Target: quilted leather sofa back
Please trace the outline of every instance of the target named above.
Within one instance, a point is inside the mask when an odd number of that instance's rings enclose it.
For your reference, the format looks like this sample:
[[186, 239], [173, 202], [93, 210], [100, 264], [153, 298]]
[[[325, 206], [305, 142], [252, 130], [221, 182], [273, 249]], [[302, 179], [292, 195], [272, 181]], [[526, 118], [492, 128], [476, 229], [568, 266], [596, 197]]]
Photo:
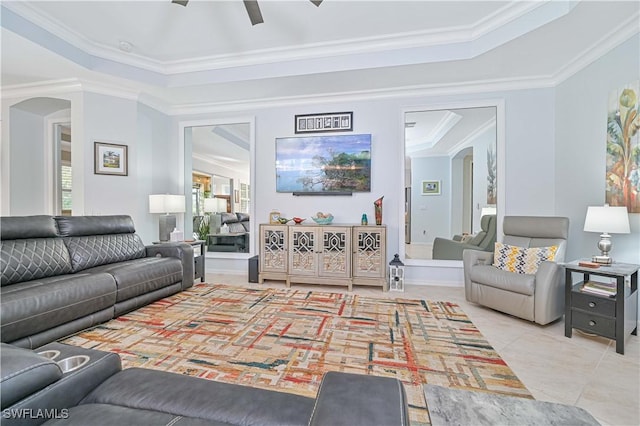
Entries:
[[4, 286], [12, 284], [46, 277], [71, 273], [72, 269], [70, 255], [62, 239], [58, 235], [56, 223], [52, 216], [31, 216], [27, 217], [0, 217], [0, 256], [1, 274], [0, 285]]
[[132, 219], [125, 215], [103, 216], [41, 216], [0, 217], [0, 248], [1, 286], [48, 277], [72, 273], [96, 266], [145, 257], [146, 251], [144, 244], [136, 233]]
[[63, 237], [71, 259], [71, 265], [74, 272], [97, 266], [145, 257], [146, 253], [145, 245], [136, 233], [132, 219], [124, 214], [114, 216], [91, 216], [67, 217], [61, 216], [55, 218], [59, 232]]

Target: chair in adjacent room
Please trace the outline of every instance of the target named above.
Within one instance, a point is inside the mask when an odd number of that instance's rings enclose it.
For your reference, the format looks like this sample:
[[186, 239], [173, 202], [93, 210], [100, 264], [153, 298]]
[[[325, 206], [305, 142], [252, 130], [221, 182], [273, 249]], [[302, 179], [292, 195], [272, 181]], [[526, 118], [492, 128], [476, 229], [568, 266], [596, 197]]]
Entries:
[[495, 252], [491, 253], [474, 250], [465, 250], [463, 257], [465, 289], [466, 300], [521, 318], [543, 325], [562, 317], [564, 310], [564, 270], [563, 266], [569, 229], [569, 218], [563, 217], [505, 216], [503, 224], [504, 237], [502, 243], [496, 243]]
[[485, 251], [493, 251], [497, 230], [496, 215], [490, 214], [481, 217], [481, 231], [467, 241], [459, 241], [460, 236], [454, 236], [453, 240], [438, 237], [434, 239], [433, 248], [433, 254], [431, 258], [441, 260], [462, 260], [462, 254], [465, 249]]

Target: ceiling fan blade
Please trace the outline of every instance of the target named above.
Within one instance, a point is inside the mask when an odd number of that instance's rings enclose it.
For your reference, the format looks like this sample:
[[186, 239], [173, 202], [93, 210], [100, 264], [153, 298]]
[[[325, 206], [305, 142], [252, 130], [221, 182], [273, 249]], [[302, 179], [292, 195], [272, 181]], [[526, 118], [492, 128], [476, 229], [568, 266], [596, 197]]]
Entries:
[[310, 0], [315, 6], [319, 7], [323, 0]]
[[243, 1], [251, 22], [253, 26], [254, 25], [264, 22], [257, 0], [243, 0]]
[[189, 0], [172, 0], [172, 3], [178, 4], [182, 6], [187, 6]]

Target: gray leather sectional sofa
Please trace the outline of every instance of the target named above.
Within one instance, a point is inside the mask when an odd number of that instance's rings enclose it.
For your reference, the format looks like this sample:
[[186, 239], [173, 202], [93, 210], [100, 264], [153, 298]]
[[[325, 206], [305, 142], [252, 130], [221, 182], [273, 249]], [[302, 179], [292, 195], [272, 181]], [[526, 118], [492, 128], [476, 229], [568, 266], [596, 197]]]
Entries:
[[[134, 368], [121, 370], [120, 359], [116, 354], [55, 343], [51, 343], [35, 351], [2, 344], [1, 353], [2, 377], [0, 383], [3, 426], [68, 425], [86, 426], [115, 425], [164, 425], [185, 426], [260, 425], [266, 426], [309, 425], [313, 426], [364, 425], [370, 426], [409, 425], [407, 414], [408, 406], [403, 385], [398, 379], [334, 372], [325, 374], [316, 399], [297, 395], [212, 381], [173, 373]], [[71, 360], [85, 357], [86, 364], [72, 370], [68, 369]], [[44, 353], [56, 358], [47, 358]]]
[[0, 252], [1, 271], [0, 326], [1, 340], [21, 347], [34, 348], [105, 321], [192, 286], [194, 274], [193, 249], [190, 244], [174, 243], [145, 246], [136, 232], [130, 216], [77, 216], [73, 217], [53, 216], [15, 216], [0, 218], [1, 247]]

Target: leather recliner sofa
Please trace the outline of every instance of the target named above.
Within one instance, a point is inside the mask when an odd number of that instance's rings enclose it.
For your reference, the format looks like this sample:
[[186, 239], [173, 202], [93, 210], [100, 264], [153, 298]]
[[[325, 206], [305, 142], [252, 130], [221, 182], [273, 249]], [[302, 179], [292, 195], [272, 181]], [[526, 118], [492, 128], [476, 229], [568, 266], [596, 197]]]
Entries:
[[[249, 253], [250, 243], [250, 215], [245, 213], [215, 213], [211, 215], [210, 232], [208, 239], [208, 251], [213, 252], [232, 252]], [[228, 234], [221, 234], [220, 228], [226, 225]]]
[[[2, 344], [1, 353], [1, 382], [2, 424], [6, 426], [37, 426], [42, 424], [63, 426], [136, 425], [211, 426], [233, 425], [290, 426], [385, 425], [409, 426], [406, 395], [402, 383], [394, 378], [331, 372], [324, 375], [316, 398], [207, 380], [178, 374], [139, 368], [121, 369], [120, 359], [116, 354], [55, 343], [51, 343], [35, 351]], [[73, 370], [68, 369], [70, 360], [84, 357], [87, 363]], [[57, 357], [55, 359], [45, 358], [44, 354]]]
[[192, 286], [194, 274], [193, 247], [184, 243], [171, 243], [146, 246], [135, 232], [133, 221], [129, 216], [26, 216], [0, 217], [1, 306], [0, 319], [1, 340], [22, 347], [37, 347], [121, 315], [142, 306]]

